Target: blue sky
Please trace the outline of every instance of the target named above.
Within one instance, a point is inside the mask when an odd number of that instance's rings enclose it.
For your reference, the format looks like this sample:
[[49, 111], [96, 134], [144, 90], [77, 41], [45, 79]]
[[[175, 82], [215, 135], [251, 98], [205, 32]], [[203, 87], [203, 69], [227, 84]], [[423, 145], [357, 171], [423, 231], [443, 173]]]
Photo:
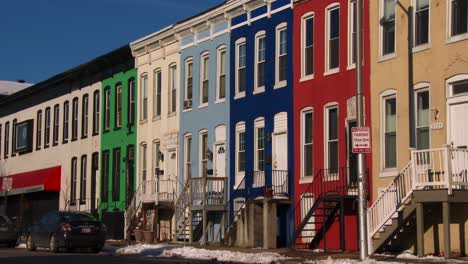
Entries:
[[183, 19], [187, 18], [222, 2], [222, 0], [1, 0], [0, 7], [0, 80], [12, 80], [23, 79], [34, 84], [96, 57]]

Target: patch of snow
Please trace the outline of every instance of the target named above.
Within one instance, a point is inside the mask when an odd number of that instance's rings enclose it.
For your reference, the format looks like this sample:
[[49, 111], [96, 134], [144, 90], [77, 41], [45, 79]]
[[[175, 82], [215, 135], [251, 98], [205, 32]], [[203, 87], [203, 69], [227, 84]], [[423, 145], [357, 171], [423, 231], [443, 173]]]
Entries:
[[245, 253], [222, 250], [209, 250], [190, 247], [185, 247], [181, 248], [176, 248], [164, 251], [162, 256], [167, 257], [181, 257], [189, 259], [206, 260], [223, 262], [250, 263], [275, 263], [286, 259], [288, 258], [277, 253], [266, 252], [256, 253]]
[[168, 249], [172, 249], [172, 247], [165, 245], [158, 244], [154, 245], [144, 244], [136, 244], [138, 245], [133, 245], [119, 248], [114, 252], [118, 255], [132, 255], [157, 256], [161, 254], [164, 250]]
[[26, 244], [24, 243], [22, 243], [18, 245], [15, 247], [18, 249], [25, 249], [26, 248]]
[[432, 255], [428, 255], [423, 257], [418, 257], [408, 252], [404, 252], [396, 256], [397, 259], [417, 260], [420, 260], [426, 262], [430, 262], [445, 263], [443, 262], [452, 263], [468, 263], [468, 261], [459, 260], [451, 259], [445, 259], [444, 257], [440, 257]]
[[373, 259], [369, 259], [362, 261], [358, 260], [346, 259], [332, 259], [331, 257], [327, 257], [329, 258], [325, 260], [309, 260], [303, 263], [316, 264], [400, 264], [400, 262], [396, 262], [378, 261]]

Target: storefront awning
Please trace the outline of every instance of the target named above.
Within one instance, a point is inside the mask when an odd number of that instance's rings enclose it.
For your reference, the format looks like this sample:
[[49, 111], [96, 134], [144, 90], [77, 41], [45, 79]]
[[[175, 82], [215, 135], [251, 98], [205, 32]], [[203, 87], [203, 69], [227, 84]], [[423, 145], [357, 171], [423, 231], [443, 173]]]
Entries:
[[[61, 166], [54, 167], [38, 170], [0, 177], [0, 197], [7, 194], [8, 196], [13, 195], [42, 191], [60, 191], [61, 171]], [[4, 189], [4, 186], [11, 186], [11, 189], [9, 190]], [[4, 184], [4, 182], [8, 181], [8, 184]]]

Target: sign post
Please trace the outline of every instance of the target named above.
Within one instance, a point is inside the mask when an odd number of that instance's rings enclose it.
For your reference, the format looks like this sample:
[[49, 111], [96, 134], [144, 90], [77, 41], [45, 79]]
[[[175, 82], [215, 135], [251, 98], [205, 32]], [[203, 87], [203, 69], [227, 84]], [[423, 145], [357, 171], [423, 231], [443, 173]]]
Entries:
[[11, 177], [2, 177], [2, 190], [6, 191], [5, 192], [5, 199], [4, 210], [4, 214], [7, 215], [7, 204], [8, 192], [12, 189], [13, 183], [13, 178]]

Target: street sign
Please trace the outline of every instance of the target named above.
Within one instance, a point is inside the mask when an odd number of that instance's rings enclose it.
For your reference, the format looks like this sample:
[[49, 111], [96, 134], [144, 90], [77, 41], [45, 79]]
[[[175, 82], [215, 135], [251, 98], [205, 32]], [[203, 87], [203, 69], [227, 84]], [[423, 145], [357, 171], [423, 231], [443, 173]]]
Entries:
[[355, 153], [371, 153], [370, 131], [370, 127], [353, 127], [352, 130], [352, 152]]
[[10, 191], [12, 189], [13, 183], [13, 178], [11, 177], [3, 177], [2, 180], [3, 178], [2, 185], [2, 190], [6, 191]]

